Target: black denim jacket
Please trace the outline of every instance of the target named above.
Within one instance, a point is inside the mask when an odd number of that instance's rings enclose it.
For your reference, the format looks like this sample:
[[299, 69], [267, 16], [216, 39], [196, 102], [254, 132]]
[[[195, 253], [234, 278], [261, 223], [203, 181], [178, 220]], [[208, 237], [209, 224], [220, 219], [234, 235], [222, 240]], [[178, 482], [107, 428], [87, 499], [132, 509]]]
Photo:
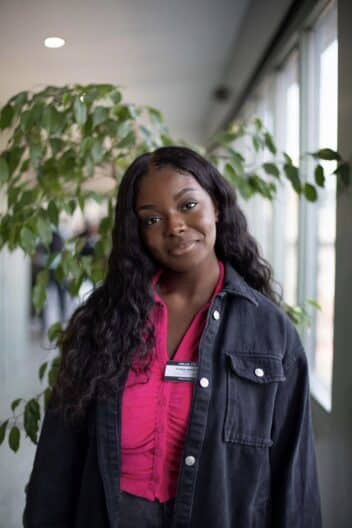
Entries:
[[[199, 368], [181, 463], [172, 528], [321, 528], [320, 502], [311, 421], [307, 360], [298, 334], [286, 315], [266, 297], [248, 285], [227, 261], [223, 289], [213, 298], [199, 346]], [[91, 407], [85, 427], [78, 431], [66, 428], [50, 406], [45, 417], [28, 488], [24, 518], [25, 528], [119, 528], [120, 402], [112, 403], [97, 401]], [[201, 378], [207, 378], [209, 384], [200, 382]]]

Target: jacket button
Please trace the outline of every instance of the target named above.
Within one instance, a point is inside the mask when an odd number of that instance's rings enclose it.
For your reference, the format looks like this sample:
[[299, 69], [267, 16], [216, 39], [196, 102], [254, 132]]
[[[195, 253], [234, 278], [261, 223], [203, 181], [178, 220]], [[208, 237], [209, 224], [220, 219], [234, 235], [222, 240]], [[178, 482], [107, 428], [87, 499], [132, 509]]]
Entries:
[[256, 368], [254, 372], [257, 377], [263, 377], [264, 375], [264, 373], [263, 369], [260, 368]]
[[200, 386], [204, 388], [207, 388], [209, 386], [209, 382], [208, 378], [204, 377], [203, 376], [200, 380]]
[[219, 320], [220, 318], [220, 312], [218, 310], [214, 310], [213, 314], [212, 315], [215, 320]]
[[194, 456], [187, 456], [185, 459], [185, 464], [188, 466], [192, 466], [194, 465], [196, 460]]

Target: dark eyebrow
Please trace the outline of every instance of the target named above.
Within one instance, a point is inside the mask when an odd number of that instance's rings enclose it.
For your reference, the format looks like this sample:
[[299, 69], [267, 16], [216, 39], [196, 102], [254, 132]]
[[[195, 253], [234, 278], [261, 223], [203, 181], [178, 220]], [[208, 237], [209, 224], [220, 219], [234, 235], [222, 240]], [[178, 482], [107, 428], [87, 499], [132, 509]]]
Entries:
[[[192, 191], [197, 191], [197, 189], [193, 188], [183, 188], [183, 189], [179, 191], [174, 195], [173, 194], [173, 199], [176, 200], [182, 195], [187, 192]], [[157, 206], [153, 204], [148, 204], [141, 206], [137, 209], [138, 211], [144, 209], [155, 209]]]

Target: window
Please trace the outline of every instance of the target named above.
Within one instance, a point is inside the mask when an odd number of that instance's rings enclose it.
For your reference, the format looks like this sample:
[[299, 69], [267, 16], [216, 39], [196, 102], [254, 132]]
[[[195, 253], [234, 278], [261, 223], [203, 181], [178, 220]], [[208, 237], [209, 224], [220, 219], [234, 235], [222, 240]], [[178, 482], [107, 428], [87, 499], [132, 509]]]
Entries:
[[[268, 200], [264, 200], [261, 196], [255, 195], [248, 202], [239, 196], [239, 203], [245, 214], [248, 221], [250, 233], [253, 233], [258, 243], [260, 251], [264, 258], [271, 262], [272, 258], [272, 234], [273, 210], [272, 205]], [[271, 130], [273, 125], [274, 100], [272, 96], [273, 92], [273, 79], [269, 76], [259, 87], [254, 95], [246, 104], [242, 110], [240, 118], [246, 121], [250, 121], [255, 116], [259, 117], [263, 123], [265, 127]], [[240, 150], [250, 165], [257, 166], [267, 161], [270, 157], [268, 153], [254, 153], [252, 144], [248, 138], [244, 138], [235, 144], [236, 149]]]
[[[313, 271], [307, 282], [307, 289], [312, 297], [320, 304], [322, 310], [312, 311], [313, 321], [312, 329], [306, 337], [310, 363], [312, 392], [327, 410], [331, 410], [331, 395], [333, 352], [334, 304], [335, 270], [336, 194], [336, 177], [331, 174], [335, 168], [335, 162], [323, 162], [326, 179], [325, 187], [319, 194], [318, 203], [308, 209], [307, 219], [315, 228], [308, 230], [307, 244], [311, 247], [307, 264]], [[307, 150], [316, 150], [322, 147], [337, 149], [337, 101], [338, 63], [337, 20], [335, 8], [333, 4], [324, 12], [311, 29], [307, 44], [307, 61], [311, 75], [309, 80], [310, 88], [307, 94], [308, 104], [312, 109], [307, 127]]]
[[[315, 299], [321, 307], [321, 311], [307, 306], [312, 318], [311, 328], [301, 328], [301, 335], [309, 359], [312, 393], [327, 411], [331, 409], [331, 395], [333, 348], [335, 257], [336, 178], [331, 174], [335, 168], [334, 162], [324, 162], [323, 166], [326, 174], [325, 189], [320, 189], [318, 202], [311, 203], [297, 195], [287, 180], [278, 189], [277, 197], [272, 204], [259, 196], [242, 205], [249, 220], [250, 229], [260, 244], [264, 257], [270, 261], [274, 269], [275, 277], [283, 287], [284, 300], [290, 304], [305, 304], [308, 299]], [[322, 147], [337, 149], [337, 112], [338, 50], [336, 5], [332, 1], [299, 31], [287, 50], [285, 59], [272, 61], [272, 68], [251, 93], [239, 116], [248, 119], [255, 115], [261, 118], [265, 125], [273, 134], [279, 151], [285, 151], [300, 168], [302, 179], [314, 181], [313, 162], [303, 157], [302, 153], [315, 151]], [[257, 158], [256, 162], [262, 163], [265, 159]]]
[[[280, 190], [274, 206], [275, 241], [273, 264], [277, 278], [283, 286], [284, 300], [290, 304], [297, 304], [298, 234], [298, 220], [299, 198], [286, 178], [284, 185]], [[291, 157], [294, 164], [298, 165], [300, 152], [299, 119], [299, 100], [300, 94], [298, 72], [298, 51], [294, 50], [281, 66], [277, 74], [276, 93], [276, 112], [274, 136], [279, 150], [284, 151]]]

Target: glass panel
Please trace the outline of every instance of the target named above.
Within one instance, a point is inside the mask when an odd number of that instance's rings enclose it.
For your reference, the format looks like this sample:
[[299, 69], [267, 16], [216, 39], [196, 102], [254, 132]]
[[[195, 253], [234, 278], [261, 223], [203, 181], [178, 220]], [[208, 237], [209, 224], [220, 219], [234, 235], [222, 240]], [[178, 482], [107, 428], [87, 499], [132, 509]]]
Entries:
[[[323, 166], [326, 173], [326, 187], [321, 194], [318, 205], [317, 218], [317, 301], [323, 309], [316, 313], [315, 346], [314, 371], [326, 388], [330, 389], [332, 376], [333, 345], [334, 305], [336, 211], [336, 179], [331, 173], [335, 168], [335, 162], [323, 162]], [[331, 11], [318, 25], [316, 34], [318, 75], [319, 83], [319, 121], [318, 125], [319, 139], [319, 147], [337, 148], [337, 126], [338, 46], [336, 34], [336, 19], [335, 12]]]
[[[298, 54], [295, 50], [290, 56], [279, 73], [278, 80], [277, 119], [277, 126], [276, 135], [279, 148], [287, 152], [292, 159], [294, 164], [298, 166], [299, 158], [299, 92], [298, 69]], [[284, 300], [290, 304], [297, 304], [297, 280], [298, 258], [297, 250], [299, 197], [292, 188], [290, 183], [285, 178], [283, 189], [279, 196], [277, 221], [282, 223], [282, 247], [281, 251], [282, 261], [280, 277], [283, 287]]]

